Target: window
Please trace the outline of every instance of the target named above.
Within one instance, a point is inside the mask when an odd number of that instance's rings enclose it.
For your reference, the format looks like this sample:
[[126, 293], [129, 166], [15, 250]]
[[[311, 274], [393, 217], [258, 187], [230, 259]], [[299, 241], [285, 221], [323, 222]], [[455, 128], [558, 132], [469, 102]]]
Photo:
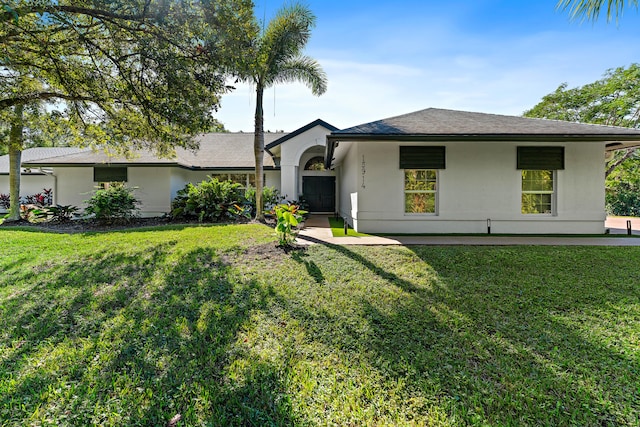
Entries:
[[445, 146], [400, 146], [400, 151], [399, 155], [400, 163], [400, 169], [445, 169]]
[[564, 147], [528, 146], [526, 147], [517, 147], [517, 169], [524, 170], [560, 170], [564, 169]]
[[[228, 180], [239, 184], [246, 189], [247, 185], [255, 187], [255, 174], [237, 173], [223, 173], [221, 174], [212, 174], [210, 178], [215, 178], [220, 181], [224, 181]], [[266, 177], [267, 176], [263, 175], [263, 185], [266, 181]]]
[[319, 171], [325, 171], [324, 161], [323, 157], [318, 156], [310, 159], [305, 165], [304, 170]]
[[405, 169], [404, 189], [405, 199], [405, 213], [436, 213], [437, 185], [437, 170], [413, 169]]
[[554, 202], [555, 196], [554, 191], [554, 178], [555, 172], [552, 170], [522, 170], [522, 201], [521, 210], [523, 214], [553, 214], [554, 210]]
[[95, 166], [94, 169], [94, 182], [102, 183], [117, 182], [127, 182], [128, 178], [127, 167], [108, 167], [110, 166], [99, 167]]

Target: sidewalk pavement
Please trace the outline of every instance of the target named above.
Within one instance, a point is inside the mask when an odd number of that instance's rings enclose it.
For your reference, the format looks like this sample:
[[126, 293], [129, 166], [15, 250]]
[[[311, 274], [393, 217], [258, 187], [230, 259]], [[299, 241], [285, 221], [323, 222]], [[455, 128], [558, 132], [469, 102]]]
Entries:
[[[317, 243], [341, 245], [463, 245], [484, 246], [530, 245], [551, 246], [640, 246], [640, 237], [590, 237], [560, 236], [547, 237], [522, 235], [518, 236], [464, 235], [448, 236], [399, 236], [333, 237], [329, 224], [327, 216], [319, 215], [312, 215], [307, 220], [297, 239], [297, 244], [306, 245]], [[633, 235], [640, 235], [640, 218], [607, 218], [606, 227], [610, 229], [611, 234], [626, 234], [626, 219], [632, 220]]]

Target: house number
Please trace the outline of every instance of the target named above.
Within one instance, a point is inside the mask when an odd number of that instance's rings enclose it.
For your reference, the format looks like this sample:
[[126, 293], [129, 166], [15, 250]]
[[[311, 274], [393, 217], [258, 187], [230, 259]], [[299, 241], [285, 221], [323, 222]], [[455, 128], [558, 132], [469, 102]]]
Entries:
[[361, 169], [362, 171], [362, 188], [366, 188], [365, 183], [366, 166], [365, 159], [364, 155], [363, 154], [362, 161]]

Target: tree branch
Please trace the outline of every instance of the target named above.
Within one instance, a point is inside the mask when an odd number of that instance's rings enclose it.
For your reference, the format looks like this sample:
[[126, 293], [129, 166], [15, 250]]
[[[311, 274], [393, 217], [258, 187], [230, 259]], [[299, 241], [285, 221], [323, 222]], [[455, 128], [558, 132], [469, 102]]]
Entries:
[[635, 148], [629, 148], [626, 152], [620, 159], [614, 160], [608, 165], [605, 173], [605, 177], [609, 176], [615, 169], [617, 167], [621, 164], [626, 160], [630, 158], [635, 154], [637, 149]]
[[88, 101], [95, 102], [95, 100], [91, 97], [67, 94], [58, 92], [34, 92], [30, 93], [22, 94], [16, 97], [0, 99], [0, 110], [17, 105], [22, 105], [32, 101], [43, 100], [58, 99], [72, 101]]

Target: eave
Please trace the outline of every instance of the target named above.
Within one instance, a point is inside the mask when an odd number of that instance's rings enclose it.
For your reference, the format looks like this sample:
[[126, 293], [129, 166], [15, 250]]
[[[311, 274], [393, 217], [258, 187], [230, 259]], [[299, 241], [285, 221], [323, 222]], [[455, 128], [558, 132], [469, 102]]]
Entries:
[[620, 149], [640, 146], [640, 137], [635, 135], [587, 134], [375, 134], [353, 133], [334, 133], [327, 136], [327, 143], [325, 153], [325, 167], [330, 169], [336, 144], [341, 141], [373, 141], [408, 142], [524, 142], [556, 143], [571, 142], [607, 142], [605, 151], [612, 151]]

